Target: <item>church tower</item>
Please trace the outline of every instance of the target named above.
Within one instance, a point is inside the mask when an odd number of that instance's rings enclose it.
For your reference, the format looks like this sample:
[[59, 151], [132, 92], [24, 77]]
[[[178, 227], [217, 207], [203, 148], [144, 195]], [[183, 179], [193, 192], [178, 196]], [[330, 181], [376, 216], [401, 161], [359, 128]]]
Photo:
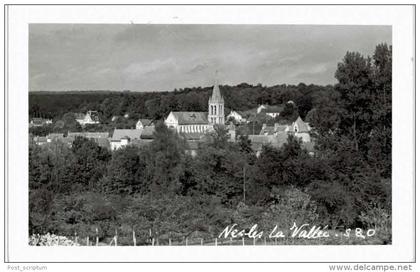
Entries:
[[224, 100], [220, 92], [220, 90], [217, 81], [217, 71], [216, 73], [216, 78], [211, 97], [209, 99], [208, 106], [209, 104], [208, 115], [208, 122], [211, 124], [225, 124], [224, 105]]

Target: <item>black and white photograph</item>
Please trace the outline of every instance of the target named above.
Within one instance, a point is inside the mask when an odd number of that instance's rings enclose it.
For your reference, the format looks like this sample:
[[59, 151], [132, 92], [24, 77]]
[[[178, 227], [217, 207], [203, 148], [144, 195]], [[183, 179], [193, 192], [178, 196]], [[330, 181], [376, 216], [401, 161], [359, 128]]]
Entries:
[[[415, 189], [411, 183], [415, 174], [411, 155], [401, 148], [401, 133], [407, 146], [412, 144], [413, 101], [401, 101], [414, 92], [413, 78], [398, 78], [411, 72], [397, 69], [406, 60], [414, 63], [414, 55], [399, 44], [400, 30], [391, 23], [340, 22], [319, 24], [319, 19], [300, 23], [245, 20], [232, 23], [220, 19], [197, 21], [181, 15], [192, 13], [187, 7], [173, 8], [169, 21], [138, 19], [129, 12], [125, 22], [104, 19], [94, 21], [25, 19], [27, 51], [20, 57], [26, 61], [26, 89], [20, 89], [22, 106], [12, 111], [20, 112], [23, 136], [18, 147], [10, 147], [10, 164], [26, 165], [8, 176], [7, 192], [25, 192], [18, 211], [25, 211], [18, 229], [6, 231], [19, 232], [21, 246], [41, 257], [49, 247], [59, 254], [74, 249], [86, 252], [122, 249], [126, 252], [155, 252], [153, 259], [140, 254], [138, 261], [167, 260], [164, 254], [182, 254], [182, 261], [189, 261], [186, 251], [223, 253], [225, 258], [195, 257], [191, 260], [244, 261], [243, 252], [271, 251], [270, 257], [250, 260], [282, 261], [281, 255], [275, 260], [274, 252], [323, 249], [333, 246], [339, 251], [360, 249], [367, 258], [373, 248], [390, 252], [393, 246], [402, 246], [402, 224], [406, 224], [406, 232], [411, 234], [414, 215], [401, 215], [401, 205], [409, 212], [413, 211], [401, 197], [413, 202]], [[152, 18], [160, 13], [160, 6], [134, 6]], [[400, 106], [405, 102], [407, 106], [406, 124], [401, 124]], [[218, 18], [217, 6], [197, 8]], [[394, 50], [407, 51], [412, 60], [401, 58]], [[285, 260], [315, 260], [303, 254]], [[13, 148], [24, 151], [23, 160], [16, 159]], [[18, 203], [13, 194], [7, 194], [6, 203]], [[7, 208], [9, 218], [23, 215]], [[13, 146], [16, 139], [8, 135], [8, 145]], [[8, 127], [13, 131], [13, 123], [9, 112]], [[13, 88], [8, 86], [8, 95], [13, 98]], [[85, 255], [83, 260], [101, 260]], [[76, 14], [69, 6], [69, 18]], [[253, 7], [243, 7], [246, 15]], [[113, 6], [102, 7], [112, 13]], [[399, 84], [408, 83], [403, 92]], [[108, 261], [117, 260], [118, 256], [111, 256]], [[352, 260], [350, 254], [341, 260]]]
[[358, 244], [392, 244], [391, 174], [392, 124], [392, 32], [389, 26], [199, 25], [128, 25], [30, 24], [29, 29], [29, 244], [34, 245], [125, 246], [196, 245], [204, 246]]

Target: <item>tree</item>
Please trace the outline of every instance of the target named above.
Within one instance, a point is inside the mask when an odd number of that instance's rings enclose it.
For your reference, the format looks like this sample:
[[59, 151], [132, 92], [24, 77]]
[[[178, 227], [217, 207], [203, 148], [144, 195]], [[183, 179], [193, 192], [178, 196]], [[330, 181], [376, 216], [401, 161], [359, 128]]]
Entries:
[[389, 178], [391, 177], [391, 171], [392, 167], [391, 163], [392, 149], [392, 47], [385, 44], [381, 44], [376, 47], [373, 57], [374, 63], [374, 73], [373, 77], [375, 86], [373, 96], [374, 96], [371, 107], [373, 112], [373, 119], [372, 121], [375, 125], [370, 135], [368, 146], [368, 159], [381, 173], [384, 177]]
[[62, 120], [64, 123], [64, 125], [61, 131], [63, 132], [74, 131], [81, 131], [81, 127], [79, 123], [76, 121], [75, 116], [73, 113], [67, 113], [63, 115]]
[[147, 192], [147, 188], [144, 188], [143, 184], [145, 176], [144, 172], [146, 167], [146, 162], [140, 159], [139, 153], [146, 151], [133, 146], [127, 146], [114, 152], [107, 168], [107, 175], [104, 181], [107, 192], [115, 194], [130, 194], [142, 192]]
[[299, 115], [299, 114], [294, 104], [295, 103], [286, 103], [284, 108], [282, 112], [280, 113], [280, 117], [289, 121], [290, 122], [295, 121]]
[[239, 137], [239, 143], [240, 149], [242, 152], [250, 154], [253, 153], [251, 142], [248, 137], [247, 135], [242, 135], [242, 133]]
[[371, 129], [372, 113], [370, 107], [372, 99], [372, 68], [370, 58], [363, 57], [360, 53], [354, 52], [347, 52], [342, 62], [338, 64], [337, 70], [335, 76], [339, 82], [336, 86], [337, 91], [340, 92], [342, 105], [345, 111], [341, 120], [341, 128], [347, 135], [352, 135], [354, 148], [359, 149], [360, 144], [364, 143], [365, 140]]
[[341, 114], [340, 123], [339, 127], [344, 134], [353, 138], [353, 146], [358, 150], [367, 158], [370, 164], [377, 168], [384, 177], [390, 177], [391, 162], [392, 124], [392, 113], [391, 109], [392, 103], [392, 48], [385, 44], [381, 44], [376, 47], [373, 57], [373, 61], [370, 57], [365, 58], [358, 53], [347, 53], [342, 63], [339, 63], [336, 76], [339, 82], [336, 86], [336, 90], [341, 93], [341, 103], [344, 111]]
[[92, 190], [100, 190], [98, 182], [105, 172], [106, 164], [111, 157], [110, 152], [106, 149], [100, 146], [92, 140], [82, 137], [76, 137], [74, 141], [71, 149], [75, 157], [74, 171], [75, 181], [79, 188], [75, 187], [74, 189], [79, 190], [84, 190], [88, 188]]
[[211, 143], [201, 146], [195, 159], [192, 170], [196, 184], [194, 189], [196, 194], [203, 196], [204, 195], [209, 195], [217, 197], [224, 204], [229, 206], [236, 205], [242, 199], [243, 193], [244, 169], [249, 169], [246, 171], [250, 172], [247, 155], [241, 152], [238, 145], [231, 143], [227, 143], [223, 146]]
[[229, 137], [227, 128], [223, 125], [215, 125], [214, 127], [214, 131], [213, 131], [208, 135], [208, 141], [212, 144], [210, 145], [216, 148], [225, 148], [228, 142]]
[[181, 178], [183, 177], [186, 157], [185, 150], [185, 143], [174, 131], [169, 129], [161, 122], [158, 122], [155, 127], [154, 139], [152, 143], [149, 147], [148, 156], [146, 157], [147, 163], [146, 171], [148, 180], [150, 181], [150, 188], [151, 192], [157, 195], [167, 193], [175, 193], [181, 191]]

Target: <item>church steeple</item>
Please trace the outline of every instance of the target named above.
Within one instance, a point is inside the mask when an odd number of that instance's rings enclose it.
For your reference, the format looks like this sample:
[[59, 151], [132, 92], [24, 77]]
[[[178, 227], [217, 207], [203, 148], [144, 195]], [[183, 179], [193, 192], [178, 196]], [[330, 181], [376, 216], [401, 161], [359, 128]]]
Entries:
[[209, 103], [224, 103], [224, 100], [220, 92], [220, 90], [218, 85], [217, 74], [217, 70], [216, 72], [216, 76], [214, 85], [212, 95], [209, 100]]
[[216, 70], [215, 82], [212, 93], [211, 97], [209, 99], [209, 106], [208, 119], [209, 123], [214, 124], [224, 124], [225, 122], [224, 109], [224, 100], [221, 94], [218, 83], [217, 76], [217, 72]]

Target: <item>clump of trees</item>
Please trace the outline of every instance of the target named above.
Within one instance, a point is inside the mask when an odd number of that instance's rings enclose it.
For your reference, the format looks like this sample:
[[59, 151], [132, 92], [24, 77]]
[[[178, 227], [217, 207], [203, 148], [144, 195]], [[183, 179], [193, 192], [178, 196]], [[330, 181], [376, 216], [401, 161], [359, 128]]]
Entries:
[[[187, 151], [185, 141], [161, 123], [156, 125], [155, 139], [150, 145], [138, 147], [128, 146], [112, 153], [87, 139], [77, 137], [71, 148], [57, 141], [41, 147], [31, 143], [29, 147], [29, 229], [31, 233], [56, 233], [62, 235], [82, 234], [93, 236], [97, 227], [102, 238], [113, 236], [115, 229], [128, 233], [134, 228], [144, 239], [140, 243], [146, 243], [151, 231], [154, 237], [180, 239], [199, 233], [201, 237], [216, 237], [227, 225], [235, 223], [247, 228], [256, 223], [268, 229], [277, 224], [287, 227], [294, 222], [325, 224], [333, 228], [347, 227], [380, 228], [382, 243], [391, 243], [391, 125], [392, 48], [385, 44], [379, 44], [371, 58], [349, 51], [338, 65], [336, 75], [338, 82], [334, 87], [319, 88], [326, 94], [318, 97], [314, 92], [301, 93], [298, 88], [288, 95], [281, 93], [278, 98], [297, 101], [297, 110], [312, 124], [316, 150], [313, 156], [303, 149], [298, 139], [290, 137], [287, 143], [280, 148], [265, 146], [260, 156], [256, 157], [246, 135], [241, 135], [235, 143], [228, 141], [227, 131], [222, 127], [216, 127], [205, 143], [200, 146], [196, 157], [191, 157]], [[251, 85], [241, 84], [240, 89], [253, 89]], [[187, 101], [192, 109], [198, 105]], [[271, 99], [277, 99], [275, 93], [270, 93]], [[264, 87], [258, 86], [260, 92], [264, 92]], [[164, 93], [160, 99], [166, 99]]]

